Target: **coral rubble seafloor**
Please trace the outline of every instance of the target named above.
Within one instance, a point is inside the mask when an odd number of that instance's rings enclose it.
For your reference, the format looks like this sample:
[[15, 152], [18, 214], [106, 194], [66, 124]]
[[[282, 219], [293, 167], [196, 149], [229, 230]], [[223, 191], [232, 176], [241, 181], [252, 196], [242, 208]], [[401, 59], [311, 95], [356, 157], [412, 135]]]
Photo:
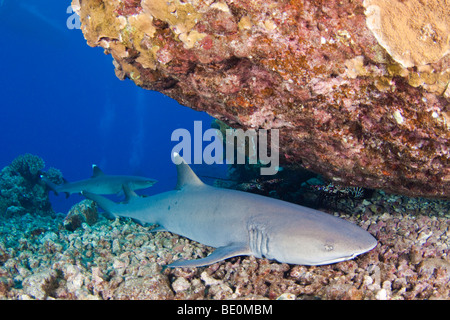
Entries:
[[[351, 215], [341, 210], [328, 210], [330, 214], [334, 214], [359, 225], [374, 235], [380, 241], [375, 249], [352, 260], [324, 266], [310, 266], [292, 265], [246, 256], [232, 258], [206, 267], [165, 269], [164, 265], [181, 258], [193, 259], [205, 256], [211, 252], [211, 248], [167, 232], [150, 233], [152, 226], [142, 226], [128, 219], [107, 220], [102, 214], [98, 215], [96, 207], [91, 201], [87, 200], [75, 205], [68, 214], [44, 214], [38, 210], [25, 209], [14, 212], [6, 210], [0, 214], [0, 299], [7, 299], [450, 299], [450, 266], [449, 257], [450, 235], [449, 203], [441, 200], [431, 200], [384, 194], [377, 190], [369, 198], [351, 200]], [[1, 172], [11, 170], [11, 166]]]

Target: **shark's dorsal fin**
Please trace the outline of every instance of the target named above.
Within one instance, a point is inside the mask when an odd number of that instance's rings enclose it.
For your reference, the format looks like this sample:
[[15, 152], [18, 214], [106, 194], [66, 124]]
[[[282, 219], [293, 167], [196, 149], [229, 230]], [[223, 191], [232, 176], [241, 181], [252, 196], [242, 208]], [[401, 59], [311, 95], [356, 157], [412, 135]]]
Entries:
[[204, 184], [192, 170], [186, 162], [178, 153], [174, 152], [172, 156], [174, 162], [177, 166], [177, 184], [175, 189], [180, 190], [187, 186], [203, 186]]
[[132, 199], [140, 197], [130, 188], [129, 184], [123, 184], [122, 187], [124, 192], [125, 198], [125, 202], [129, 203]]
[[103, 171], [96, 165], [94, 164], [92, 165], [93, 173], [93, 174], [91, 178], [94, 178], [104, 175]]

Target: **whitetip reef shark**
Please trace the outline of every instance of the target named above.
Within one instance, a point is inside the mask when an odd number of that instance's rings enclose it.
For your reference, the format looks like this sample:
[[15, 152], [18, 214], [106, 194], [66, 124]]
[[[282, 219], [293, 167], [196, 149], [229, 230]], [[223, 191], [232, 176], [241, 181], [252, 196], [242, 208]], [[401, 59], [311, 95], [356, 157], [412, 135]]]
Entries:
[[66, 197], [74, 193], [79, 193], [82, 191], [86, 191], [97, 194], [117, 194], [121, 193], [123, 189], [123, 185], [127, 185], [132, 190], [144, 189], [150, 187], [155, 184], [157, 180], [139, 176], [117, 175], [106, 175], [97, 165], [93, 165], [93, 174], [91, 178], [73, 182], [66, 182], [60, 185], [56, 185], [43, 175], [40, 176], [45, 183], [55, 194], [62, 193], [66, 193]]
[[177, 154], [173, 154], [174, 160], [180, 162], [177, 166], [178, 180], [174, 190], [147, 197], [139, 197], [128, 186], [124, 185], [126, 201], [122, 203], [116, 203], [102, 196], [85, 191], [81, 192], [85, 197], [94, 201], [106, 212], [115, 216], [129, 217], [143, 222], [160, 225], [154, 231], [168, 231], [216, 248], [208, 257], [195, 260], [178, 260], [166, 267], [197, 267], [209, 265], [234, 256], [251, 255], [260, 258], [274, 259], [283, 263], [307, 265], [323, 265], [351, 259], [374, 248], [377, 244], [376, 239], [368, 232], [354, 224], [326, 213], [280, 200], [240, 191], [213, 187], [205, 184], [200, 180], [185, 161]]

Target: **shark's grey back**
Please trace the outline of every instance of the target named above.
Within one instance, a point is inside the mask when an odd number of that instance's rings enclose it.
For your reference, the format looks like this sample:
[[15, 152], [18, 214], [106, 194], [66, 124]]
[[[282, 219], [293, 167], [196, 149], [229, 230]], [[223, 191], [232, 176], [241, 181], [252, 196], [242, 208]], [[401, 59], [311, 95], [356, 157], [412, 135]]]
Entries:
[[[205, 185], [201, 186], [187, 186], [181, 190], [170, 191], [157, 198], [168, 205], [160, 215], [157, 222], [168, 230], [204, 244], [215, 247], [225, 246], [234, 243], [247, 243], [248, 239], [246, 225], [249, 217], [253, 214], [254, 210], [249, 203], [242, 203], [239, 198], [231, 199], [226, 198], [233, 195], [226, 190], [218, 189], [210, 186]], [[244, 204], [240, 208], [239, 204]]]
[[47, 179], [45, 176], [41, 175], [41, 179], [56, 193], [65, 193], [68, 195], [85, 191], [96, 194], [118, 194], [123, 190], [123, 186], [126, 185], [133, 190], [136, 190], [150, 187], [157, 182], [156, 180], [138, 176], [118, 175], [110, 175], [104, 174], [98, 166], [93, 165], [93, 174], [91, 178], [72, 182], [66, 182], [60, 185], [56, 185]]

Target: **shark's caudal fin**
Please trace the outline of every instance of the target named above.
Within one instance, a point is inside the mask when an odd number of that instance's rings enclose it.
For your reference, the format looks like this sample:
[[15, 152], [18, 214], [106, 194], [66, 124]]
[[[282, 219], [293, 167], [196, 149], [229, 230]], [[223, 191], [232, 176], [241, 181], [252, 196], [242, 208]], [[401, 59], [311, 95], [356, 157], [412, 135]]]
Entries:
[[100, 195], [91, 193], [86, 191], [81, 191], [82, 195], [86, 197], [88, 199], [95, 201], [98, 205], [100, 207], [111, 216], [116, 216], [114, 212], [113, 213], [115, 206], [117, 206], [118, 205], [114, 202]]
[[174, 152], [173, 155], [173, 160], [177, 167], [177, 184], [175, 189], [180, 190], [187, 186], [203, 186], [204, 184], [192, 170], [186, 162], [178, 153]]
[[40, 176], [41, 180], [45, 183], [47, 187], [51, 190], [57, 195], [58, 195], [57, 189], [57, 185], [48, 179], [45, 175], [41, 174]]
[[[57, 185], [51, 181], [44, 175], [40, 175], [41, 180], [45, 183], [48, 188], [53, 191], [55, 195], [58, 195], [59, 192], [57, 191], [58, 187], [58, 185]], [[70, 194], [68, 192], [64, 192], [66, 196], [66, 198], [68, 198]], [[64, 183], [68, 183], [67, 182], [63, 177]]]

